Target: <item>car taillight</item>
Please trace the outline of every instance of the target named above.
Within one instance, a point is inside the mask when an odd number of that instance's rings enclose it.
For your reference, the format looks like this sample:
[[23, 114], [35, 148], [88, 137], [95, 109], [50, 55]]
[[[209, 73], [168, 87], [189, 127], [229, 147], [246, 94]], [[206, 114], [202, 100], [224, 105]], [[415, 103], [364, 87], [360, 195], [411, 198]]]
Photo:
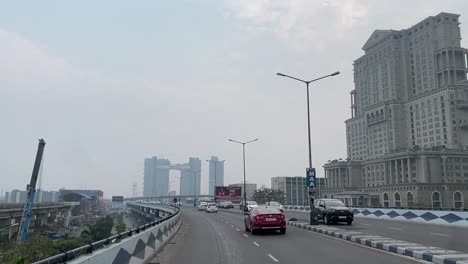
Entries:
[[260, 220], [262, 218], [259, 216], [255, 216], [254, 219], [256, 220]]
[[279, 218], [283, 219], [284, 217], [285, 216], [281, 214], [279, 217]]

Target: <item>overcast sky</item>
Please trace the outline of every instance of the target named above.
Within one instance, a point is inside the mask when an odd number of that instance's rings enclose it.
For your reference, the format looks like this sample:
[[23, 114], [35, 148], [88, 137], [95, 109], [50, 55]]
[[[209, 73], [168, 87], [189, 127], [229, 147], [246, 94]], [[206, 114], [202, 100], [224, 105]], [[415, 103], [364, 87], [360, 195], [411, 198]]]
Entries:
[[[363, 54], [361, 48], [375, 29], [405, 29], [429, 16], [444, 12], [461, 13], [462, 37], [468, 38], [468, 13], [468, 0], [385, 1], [365, 0], [268, 0], [102, 1], [3, 1], [0, 10], [0, 136], [0, 189], [6, 191], [16, 188], [23, 189], [29, 182], [39, 137], [46, 141], [42, 182], [42, 189], [77, 188], [101, 189], [106, 196], [132, 194], [132, 182], [137, 182], [140, 195], [143, 182], [143, 161], [145, 157], [161, 156], [175, 163], [187, 162], [189, 157], [199, 157], [202, 161], [202, 193], [207, 191], [207, 160], [213, 154], [225, 160], [225, 184], [242, 181], [242, 147], [229, 142], [228, 138], [240, 140], [261, 139], [247, 147], [247, 181], [270, 186], [270, 178], [276, 176], [303, 176], [308, 165], [305, 85], [274, 75], [280, 72], [311, 79], [339, 70], [343, 74], [311, 84], [311, 104], [313, 163], [323, 177], [323, 164], [330, 159], [346, 157], [344, 121], [350, 117], [350, 92], [353, 88], [353, 61]], [[177, 172], [173, 172], [170, 188], [178, 190]], [[466, 39], [461, 44], [468, 48]]]

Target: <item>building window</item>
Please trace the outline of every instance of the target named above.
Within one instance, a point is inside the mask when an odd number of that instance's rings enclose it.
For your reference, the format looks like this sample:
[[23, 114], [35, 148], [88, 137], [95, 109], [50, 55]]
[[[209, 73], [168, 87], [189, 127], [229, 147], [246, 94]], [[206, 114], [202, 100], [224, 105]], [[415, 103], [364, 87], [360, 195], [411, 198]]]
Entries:
[[412, 192], [408, 192], [407, 195], [407, 207], [409, 208], [413, 208], [414, 204], [413, 196]]
[[383, 196], [383, 201], [384, 207], [389, 207], [389, 197], [387, 193], [384, 193]]
[[454, 206], [455, 209], [462, 209], [464, 207], [463, 204], [463, 197], [461, 193], [461, 192], [458, 191], [453, 194]]
[[440, 193], [436, 191], [432, 193], [432, 208], [437, 209], [441, 208], [441, 200]]
[[401, 197], [399, 193], [397, 191], [394, 195], [395, 200], [394, 203], [395, 207], [399, 207], [397, 208], [401, 207]]

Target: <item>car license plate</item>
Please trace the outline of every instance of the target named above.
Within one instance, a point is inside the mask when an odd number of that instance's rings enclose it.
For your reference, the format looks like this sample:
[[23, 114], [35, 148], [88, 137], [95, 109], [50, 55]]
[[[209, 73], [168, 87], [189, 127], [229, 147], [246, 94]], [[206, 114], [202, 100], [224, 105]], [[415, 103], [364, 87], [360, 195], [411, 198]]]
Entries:
[[339, 216], [339, 219], [346, 219], [348, 217], [344, 216]]
[[276, 218], [266, 218], [266, 221], [276, 221]]

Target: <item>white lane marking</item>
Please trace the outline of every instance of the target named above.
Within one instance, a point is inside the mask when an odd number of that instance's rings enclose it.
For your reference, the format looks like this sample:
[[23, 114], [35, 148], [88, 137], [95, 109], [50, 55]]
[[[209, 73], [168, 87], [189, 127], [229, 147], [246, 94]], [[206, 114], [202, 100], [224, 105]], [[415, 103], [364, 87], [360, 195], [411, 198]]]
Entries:
[[450, 235], [443, 234], [437, 233], [430, 233], [428, 234], [439, 236], [450, 237]]
[[275, 258], [275, 257], [270, 254], [267, 254], [267, 256], [271, 258], [274, 262], [279, 262], [279, 260]]
[[258, 247], [261, 246], [256, 242], [255, 241], [252, 243]]
[[246, 237], [247, 239], [248, 235], [244, 233], [244, 235], [243, 233], [244, 237]]
[[389, 227], [389, 229], [398, 230], [404, 230], [401, 228]]
[[236, 231], [240, 232], [240, 229], [237, 228]]

